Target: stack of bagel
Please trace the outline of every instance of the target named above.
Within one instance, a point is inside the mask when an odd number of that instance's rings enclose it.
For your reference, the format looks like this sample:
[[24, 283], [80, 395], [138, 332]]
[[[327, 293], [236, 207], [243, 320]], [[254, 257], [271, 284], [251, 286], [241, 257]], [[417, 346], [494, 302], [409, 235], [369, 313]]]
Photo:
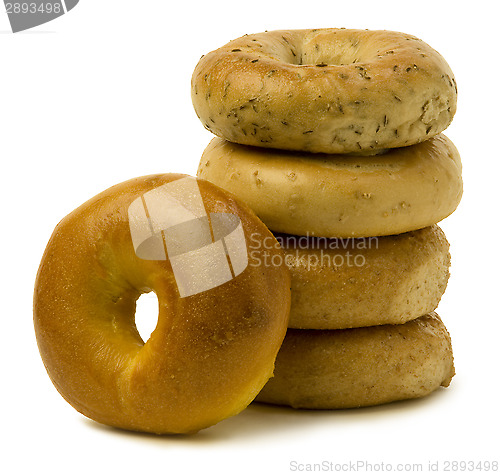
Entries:
[[434, 312], [447, 286], [450, 262], [449, 245], [444, 234], [436, 224], [455, 210], [462, 196], [461, 161], [454, 144], [441, 133], [451, 122], [456, 109], [457, 90], [453, 73], [441, 55], [416, 37], [398, 32], [339, 29], [273, 31], [243, 36], [201, 58], [192, 77], [192, 97], [196, 113], [207, 129], [216, 135], [202, 156], [197, 176], [228, 190], [247, 203], [276, 236], [285, 253], [291, 276], [292, 299], [289, 329], [276, 361], [274, 374], [256, 400], [295, 407], [331, 409], [366, 406], [423, 396], [442, 386], [448, 386], [455, 372], [450, 337], [439, 316]]

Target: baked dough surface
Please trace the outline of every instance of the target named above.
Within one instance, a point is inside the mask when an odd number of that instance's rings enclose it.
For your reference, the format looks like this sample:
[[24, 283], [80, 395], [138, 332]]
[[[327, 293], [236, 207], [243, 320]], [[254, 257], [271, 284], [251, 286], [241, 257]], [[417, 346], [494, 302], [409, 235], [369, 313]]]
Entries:
[[309, 238], [286, 235], [276, 235], [284, 251], [286, 260], [291, 273], [292, 302], [291, 306], [289, 328], [316, 329], [333, 329], [352, 328], [388, 324], [401, 324], [435, 310], [447, 286], [450, 262], [449, 246], [443, 231], [435, 225], [420, 230], [393, 236], [359, 239], [339, 239]]
[[454, 374], [452, 347], [449, 334], [437, 314], [432, 313], [402, 325], [389, 325], [343, 330], [289, 330], [277, 358], [275, 373], [258, 396], [257, 401], [290, 406], [297, 408], [322, 409], [335, 409], [368, 406], [425, 396], [441, 386], [448, 386]]
[[195, 69], [192, 78], [192, 100], [197, 115], [208, 130], [229, 141], [255, 146], [326, 153], [377, 153], [384, 149], [411, 145], [435, 136], [450, 124], [456, 110], [457, 91], [454, 75], [443, 57], [423, 41], [411, 35], [390, 31], [338, 29], [316, 29], [312, 30], [279, 30], [243, 36], [202, 57]]
[[[164, 186], [173, 184], [187, 176], [166, 174], [138, 178], [119, 184], [97, 195], [64, 218], [57, 226], [47, 246], [37, 276], [34, 300], [34, 322], [38, 346], [48, 374], [61, 395], [78, 411], [96, 421], [120, 428], [157, 433], [195, 432], [241, 411], [250, 403], [272, 374], [275, 359], [286, 332], [290, 298], [290, 280], [287, 266], [247, 266], [242, 272], [222, 285], [185, 297], [180, 297], [177, 277], [172, 271], [173, 259], [144, 259], [136, 255], [131, 235], [130, 206]], [[239, 217], [247, 243], [252, 234], [275, 239], [251, 210], [228, 193], [203, 180], [197, 180], [206, 212], [232, 214]], [[136, 328], [134, 318], [136, 301], [141, 293], [155, 291], [159, 302], [158, 325], [147, 342], [143, 342]], [[174, 209], [170, 201], [162, 200], [168, 211]], [[173, 244], [182, 248], [185, 239]], [[202, 274], [204, 283], [211, 276]], [[279, 256], [281, 251], [274, 248], [273, 253]], [[226, 248], [233, 244], [226, 239]], [[184, 268], [185, 276], [191, 268]]]
[[441, 134], [420, 144], [391, 150], [382, 155], [368, 157], [314, 154], [282, 151], [238, 145], [219, 138], [213, 139], [203, 153], [198, 170], [199, 176], [233, 193], [248, 204], [272, 231], [290, 234], [332, 237], [363, 237], [399, 234], [433, 225], [450, 215], [459, 204], [463, 189], [461, 173], [462, 168], [459, 153], [450, 139]]

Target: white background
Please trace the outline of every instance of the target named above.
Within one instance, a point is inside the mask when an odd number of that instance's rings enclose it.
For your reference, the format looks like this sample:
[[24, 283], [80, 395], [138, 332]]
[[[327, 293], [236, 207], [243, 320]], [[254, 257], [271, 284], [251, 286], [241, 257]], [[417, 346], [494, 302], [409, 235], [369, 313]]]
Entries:
[[[0, 11], [1, 72], [0, 76], [1, 238], [1, 277], [3, 322], [1, 400], [3, 436], [1, 464], [13, 473], [146, 473], [165, 474], [202, 473], [290, 473], [290, 462], [307, 463], [365, 461], [372, 463], [412, 463], [453, 460], [498, 460], [499, 386], [498, 378], [500, 317], [497, 238], [499, 210], [499, 71], [497, 14], [492, 10], [496, 2], [382, 1], [259, 1], [183, 2], [114, 0], [82, 0], [76, 8], [63, 17], [25, 33], [10, 34], [6, 15]], [[253, 405], [239, 415], [192, 436], [152, 436], [119, 431], [91, 422], [72, 409], [51, 385], [38, 353], [32, 323], [32, 293], [37, 266], [56, 222], [80, 204], [110, 186], [133, 177], [158, 172], [181, 172], [195, 175], [200, 155], [211, 137], [195, 116], [190, 97], [190, 76], [200, 56], [245, 33], [282, 28], [312, 28], [340, 27], [400, 30], [418, 36], [442, 53], [455, 72], [459, 90], [459, 108], [453, 123], [446, 132], [460, 150], [464, 166], [465, 195], [457, 212], [441, 224], [451, 242], [452, 276], [439, 311], [453, 338], [457, 374], [448, 390], [440, 390], [425, 399], [365, 409], [342, 411], [298, 411]]]

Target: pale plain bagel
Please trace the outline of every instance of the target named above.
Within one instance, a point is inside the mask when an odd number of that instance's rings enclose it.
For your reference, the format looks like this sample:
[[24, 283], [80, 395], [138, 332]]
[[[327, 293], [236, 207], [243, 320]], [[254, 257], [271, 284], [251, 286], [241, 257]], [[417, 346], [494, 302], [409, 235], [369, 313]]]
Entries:
[[243, 36], [202, 57], [195, 69], [192, 78], [192, 100], [196, 113], [208, 130], [229, 141], [249, 145], [291, 150], [330, 153], [360, 153], [374, 154], [384, 149], [410, 145], [432, 137], [444, 130], [451, 122], [456, 110], [457, 91], [454, 75], [443, 57], [428, 45], [414, 36], [397, 32], [342, 29], [316, 29], [312, 30], [279, 30]]
[[[228, 193], [207, 182], [180, 175], [165, 174], [138, 178], [112, 187], [82, 205], [59, 223], [48, 244], [37, 275], [34, 303], [34, 322], [39, 349], [49, 375], [59, 392], [78, 411], [96, 421], [120, 428], [157, 433], [180, 433], [197, 431], [239, 412], [249, 404], [272, 374], [276, 355], [286, 332], [290, 297], [290, 277], [286, 266], [245, 265], [250, 236], [275, 239], [250, 209]], [[158, 325], [146, 343], [141, 339], [134, 322], [135, 305], [140, 294], [153, 290], [159, 299]], [[238, 226], [226, 234], [215, 224], [223, 219]], [[164, 224], [173, 222], [171, 218], [179, 225], [166, 228]], [[225, 268], [228, 280], [220, 279]], [[277, 247], [272, 253], [279, 256], [281, 252]]]
[[292, 298], [289, 328], [314, 329], [333, 329], [352, 328], [388, 324], [401, 324], [431, 312], [436, 309], [448, 283], [450, 262], [449, 245], [443, 232], [437, 225], [420, 230], [392, 236], [352, 239], [309, 238], [290, 235], [276, 235], [278, 242], [284, 251], [286, 262], [290, 270]]
[[437, 314], [432, 313], [401, 325], [389, 325], [343, 330], [289, 330], [277, 358], [275, 373], [257, 397], [256, 401], [312, 409], [338, 409], [377, 405], [399, 400], [417, 398], [427, 395], [441, 386], [448, 386], [455, 373], [450, 336]]
[[248, 204], [271, 230], [290, 234], [332, 237], [364, 237], [397, 234], [411, 231], [435, 224], [451, 214], [459, 204], [463, 190], [460, 155], [450, 139], [441, 134], [420, 144], [391, 150], [384, 154], [370, 157], [357, 157], [342, 155], [309, 154], [243, 146], [217, 138], [213, 139], [203, 153], [198, 171], [199, 176], [233, 193]]

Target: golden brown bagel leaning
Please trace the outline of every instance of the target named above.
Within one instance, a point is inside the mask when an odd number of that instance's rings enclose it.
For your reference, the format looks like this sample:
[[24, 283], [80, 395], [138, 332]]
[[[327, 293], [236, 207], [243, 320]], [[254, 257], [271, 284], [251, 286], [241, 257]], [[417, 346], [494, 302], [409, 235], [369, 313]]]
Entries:
[[[155, 193], [187, 177], [167, 174], [142, 177], [119, 184], [103, 192], [76, 209], [59, 223], [48, 244], [38, 272], [34, 300], [34, 322], [39, 349], [49, 375], [57, 389], [76, 410], [98, 422], [121, 428], [156, 433], [180, 433], [197, 431], [239, 412], [249, 404], [272, 374], [276, 355], [286, 332], [290, 297], [290, 278], [286, 266], [248, 266], [235, 271], [237, 261], [231, 257], [233, 278], [219, 286], [182, 298], [178, 275], [173, 273], [172, 249], [180, 249], [201, 237], [191, 233], [168, 246], [169, 259], [146, 259], [135, 252], [160, 252], [168, 237], [162, 233], [151, 234], [144, 248], [135, 248], [130, 227], [142, 210], [131, 211], [132, 204], [148, 203], [149, 218], [143, 222], [137, 219], [135, 231], [147, 233], [156, 225], [149, 205], [150, 191]], [[272, 238], [271, 234], [250, 209], [230, 194], [203, 180], [197, 180], [207, 214], [229, 215], [240, 220], [245, 239], [239, 251], [246, 253], [250, 235]], [[135, 302], [141, 294], [154, 290], [159, 300], [158, 325], [145, 344], [141, 338], [134, 323]], [[195, 275], [187, 268], [181, 269], [187, 276], [208, 283], [216, 271], [216, 265], [210, 267], [207, 275]], [[224, 252], [233, 257], [235, 241], [226, 235]], [[169, 200], [160, 202], [162, 212], [170, 213]], [[215, 234], [215, 215], [210, 215], [212, 229]], [[214, 241], [221, 248], [220, 234]]]
[[229, 141], [254, 146], [327, 153], [361, 153], [374, 154], [386, 149], [414, 144], [432, 137], [444, 130], [451, 122], [456, 110], [457, 89], [453, 73], [443, 57], [428, 45], [414, 36], [397, 32], [342, 29], [314, 29], [310, 30], [279, 30], [243, 36], [202, 57], [195, 69], [192, 78], [192, 99], [197, 115], [208, 130]]

